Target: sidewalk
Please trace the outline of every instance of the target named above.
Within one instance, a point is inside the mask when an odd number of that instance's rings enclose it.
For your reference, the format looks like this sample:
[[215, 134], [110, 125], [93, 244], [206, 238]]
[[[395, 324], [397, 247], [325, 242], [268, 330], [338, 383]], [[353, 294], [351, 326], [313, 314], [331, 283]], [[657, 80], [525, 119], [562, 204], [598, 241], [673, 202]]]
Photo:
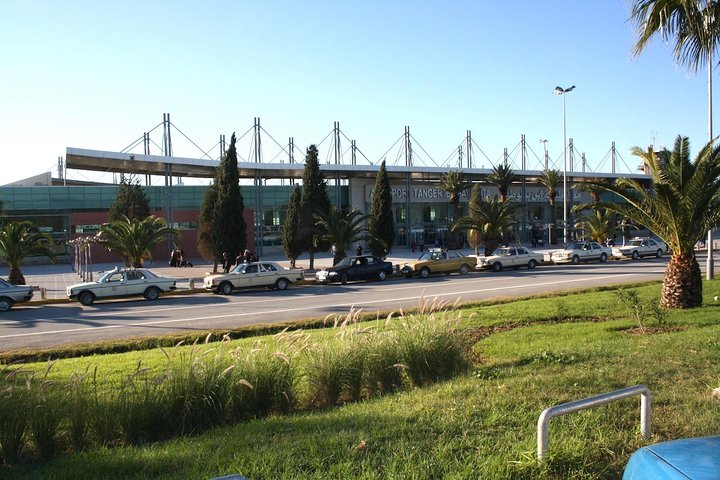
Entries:
[[[66, 287], [83, 282], [80, 275], [74, 272], [72, 264], [48, 264], [46, 265], [30, 265], [22, 266], [22, 271], [26, 279], [27, 285], [45, 288], [46, 299], [66, 299]], [[213, 265], [203, 259], [190, 259], [194, 267], [170, 267], [166, 260], [149, 260], [145, 262], [145, 267], [162, 276], [176, 278], [178, 290], [188, 290], [193, 282], [196, 288], [202, 284], [202, 279], [207, 275], [212, 273]], [[386, 259], [392, 263], [401, 265], [407, 262], [415, 260], [422, 254], [417, 249], [414, 253], [408, 248], [399, 247], [394, 249]], [[332, 255], [328, 252], [320, 252], [315, 255], [314, 268], [320, 269], [332, 266]], [[97, 280], [102, 272], [114, 269], [119, 263], [91, 264], [93, 280]], [[275, 262], [286, 268], [290, 268], [290, 261], [283, 255], [268, 255], [260, 259]], [[309, 269], [309, 254], [303, 253], [296, 262], [296, 268], [305, 270]], [[9, 272], [7, 265], [0, 265], [0, 277], [6, 279]], [[554, 245], [552, 249], [545, 247], [533, 250], [544, 253], [559, 247]], [[458, 250], [465, 255], [473, 255], [474, 251], [470, 249]], [[41, 292], [36, 290], [33, 300], [41, 300]], [[218, 273], [222, 273], [221, 265], [218, 265]]]

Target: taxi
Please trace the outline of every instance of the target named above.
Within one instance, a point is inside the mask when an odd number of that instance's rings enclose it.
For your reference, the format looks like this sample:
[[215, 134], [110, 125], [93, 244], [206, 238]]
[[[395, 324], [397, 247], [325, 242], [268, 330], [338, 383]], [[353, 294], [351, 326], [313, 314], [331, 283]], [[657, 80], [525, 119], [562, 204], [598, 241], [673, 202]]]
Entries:
[[413, 276], [418, 276], [421, 278], [426, 278], [432, 274], [439, 273], [443, 273], [448, 274], [456, 272], [462, 275], [467, 274], [471, 268], [475, 266], [477, 261], [475, 257], [466, 256], [456, 251], [448, 251], [437, 248], [432, 248], [420, 256], [416, 261], [405, 263], [400, 269], [400, 273], [409, 278]]

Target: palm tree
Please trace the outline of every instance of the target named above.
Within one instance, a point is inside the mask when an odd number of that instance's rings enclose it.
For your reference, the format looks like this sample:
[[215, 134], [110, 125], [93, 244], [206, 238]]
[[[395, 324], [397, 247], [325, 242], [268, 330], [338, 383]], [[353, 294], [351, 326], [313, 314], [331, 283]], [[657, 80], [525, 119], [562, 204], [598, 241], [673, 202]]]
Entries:
[[554, 169], [545, 169], [538, 179], [538, 182], [547, 189], [547, 194], [549, 199], [550, 207], [551, 220], [550, 222], [553, 227], [550, 231], [550, 244], [557, 244], [557, 228], [556, 224], [557, 218], [556, 205], [557, 189], [563, 181], [562, 173], [558, 170]]
[[493, 167], [493, 171], [486, 177], [487, 182], [497, 186], [499, 194], [500, 200], [504, 202], [507, 201], [507, 197], [509, 188], [518, 178], [510, 166], [506, 164], [502, 164]]
[[[440, 181], [439, 188], [443, 190], [449, 194], [449, 200], [452, 206], [452, 215], [451, 224], [459, 219], [460, 215], [460, 207], [459, 205], [460, 195], [471, 186], [471, 182], [466, 178], [465, 174], [459, 171], [450, 170], [442, 175]], [[456, 241], [455, 234], [449, 239], [449, 243], [456, 245]]]
[[605, 190], [601, 187], [597, 185], [603, 183], [608, 183], [608, 180], [600, 178], [590, 178], [574, 182], [572, 188], [578, 191], [587, 192], [590, 196], [593, 204], [596, 204], [600, 202], [600, 194]]
[[315, 224], [321, 232], [315, 236], [315, 244], [323, 241], [332, 244], [335, 248], [333, 259], [333, 265], [347, 256], [346, 249], [352, 244], [357, 241], [368, 240], [369, 236], [366, 222], [370, 217], [357, 210], [345, 213], [337, 210], [333, 206], [327, 214], [314, 214]]
[[20, 267], [22, 260], [29, 255], [39, 255], [48, 256], [54, 263], [55, 255], [51, 248], [52, 242], [52, 237], [46, 233], [40, 232], [31, 221], [24, 221], [20, 222], [11, 222], [0, 228], [0, 260], [8, 264], [10, 268], [8, 279], [9, 282], [17, 285], [25, 285], [26, 281]]
[[638, 37], [632, 53], [637, 57], [644, 51], [651, 39], [657, 35], [661, 37], [664, 43], [674, 42], [673, 52], [677, 63], [696, 71], [708, 63], [711, 59], [711, 55], [720, 41], [720, 25], [715, 20], [720, 20], [720, 4], [715, 1], [683, 0], [634, 0], [631, 10], [630, 21], [636, 25]]
[[166, 240], [168, 234], [178, 235], [177, 230], [167, 225], [164, 219], [152, 215], [141, 220], [125, 218], [101, 225], [96, 242], [117, 254], [121, 256], [127, 266], [142, 267], [145, 259], [151, 259], [153, 249], [160, 243]]
[[604, 189], [617, 195], [625, 202], [600, 202], [595, 208], [605, 208], [639, 225], [643, 225], [665, 242], [673, 253], [664, 276], [661, 304], [669, 308], [690, 308], [702, 305], [702, 279], [700, 269], [694, 254], [694, 246], [720, 219], [720, 147], [714, 147], [712, 142], [705, 145], [694, 160], [690, 160], [688, 137], [677, 136], [672, 152], [666, 149], [660, 152], [646, 151], [638, 147], [633, 148], [632, 153], [644, 160], [648, 168], [652, 184], [651, 190], [635, 179], [619, 178], [615, 185], [603, 185]]
[[503, 202], [495, 198], [486, 201], [482, 200], [470, 205], [470, 215], [460, 218], [453, 226], [453, 231], [462, 230], [473, 232], [481, 239], [485, 246], [485, 256], [490, 255], [498, 246], [503, 236], [512, 232], [514, 222], [514, 205], [510, 202]]
[[598, 242], [603, 243], [614, 235], [616, 230], [616, 222], [614, 214], [605, 209], [598, 209], [587, 215], [580, 215], [577, 219], [577, 225], [587, 232], [587, 236], [591, 239]]

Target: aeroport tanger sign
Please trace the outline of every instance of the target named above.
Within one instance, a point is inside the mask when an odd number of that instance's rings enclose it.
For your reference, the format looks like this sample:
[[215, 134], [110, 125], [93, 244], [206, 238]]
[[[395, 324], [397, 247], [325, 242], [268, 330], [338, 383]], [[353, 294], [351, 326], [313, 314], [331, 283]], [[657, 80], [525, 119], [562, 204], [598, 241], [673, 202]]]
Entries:
[[[402, 186], [391, 186], [391, 194], [393, 202], [407, 202], [409, 197], [410, 202], [449, 201], [449, 193], [437, 187], [411, 186], [409, 189]], [[544, 186], [525, 186], [525, 202], [548, 202], [547, 190]], [[485, 198], [493, 198], [500, 195], [496, 187], [490, 186], [481, 188], [481, 195]], [[516, 201], [522, 201], [522, 189], [519, 187], [512, 187], [508, 193], [508, 197]], [[366, 187], [366, 201], [370, 202], [374, 188], [373, 184]], [[469, 200], [470, 190], [466, 190], [460, 196], [460, 202], [466, 202]], [[556, 197], [556, 201], [562, 201], [563, 197], [562, 192], [560, 188]], [[578, 196], [579, 192], [574, 192], [575, 200], [582, 200], [582, 195]]]

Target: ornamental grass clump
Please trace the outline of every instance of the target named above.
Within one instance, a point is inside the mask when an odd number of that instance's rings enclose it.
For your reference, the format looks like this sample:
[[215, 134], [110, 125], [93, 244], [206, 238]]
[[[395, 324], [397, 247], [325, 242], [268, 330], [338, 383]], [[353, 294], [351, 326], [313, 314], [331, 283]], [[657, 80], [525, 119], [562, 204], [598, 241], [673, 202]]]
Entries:
[[0, 455], [5, 463], [16, 463], [21, 457], [26, 446], [30, 419], [32, 412], [27, 406], [31, 404], [34, 396], [31, 385], [34, 373], [20, 370], [9, 370], [6, 366], [2, 372], [3, 382], [0, 392]]
[[37, 452], [42, 459], [52, 458], [61, 449], [60, 426], [66, 408], [64, 395], [60, 383], [48, 379], [48, 374], [53, 364], [51, 363], [47, 368], [43, 377], [34, 388], [29, 400], [29, 404], [23, 407], [31, 411], [29, 422], [31, 436]]

